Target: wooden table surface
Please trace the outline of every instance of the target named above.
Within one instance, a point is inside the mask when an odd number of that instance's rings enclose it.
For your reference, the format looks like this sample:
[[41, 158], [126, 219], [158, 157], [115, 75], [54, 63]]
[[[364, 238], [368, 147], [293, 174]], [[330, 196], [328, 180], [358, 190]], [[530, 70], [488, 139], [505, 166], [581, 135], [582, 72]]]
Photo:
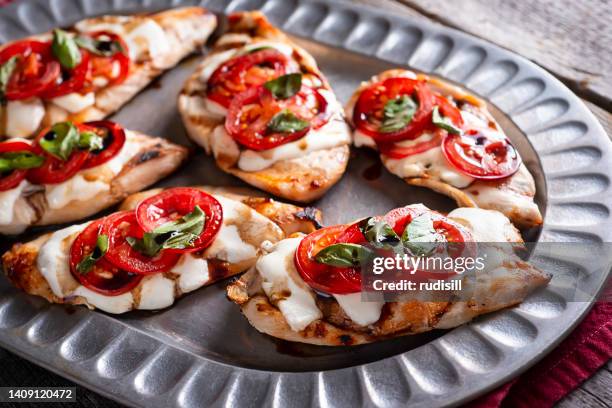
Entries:
[[[526, 57], [549, 71], [580, 96], [602, 124], [609, 136], [612, 136], [612, 71], [609, 65], [612, 58], [612, 2], [608, 0], [537, 0], [355, 0], [355, 2], [374, 6], [458, 29], [482, 38]], [[74, 386], [70, 382], [5, 351], [0, 350], [0, 384], [26, 386]], [[559, 403], [559, 407], [610, 407], [612, 403], [612, 362], [608, 364]], [[118, 407], [119, 405], [79, 386], [77, 391], [79, 407]], [[26, 403], [18, 407], [27, 407]]]

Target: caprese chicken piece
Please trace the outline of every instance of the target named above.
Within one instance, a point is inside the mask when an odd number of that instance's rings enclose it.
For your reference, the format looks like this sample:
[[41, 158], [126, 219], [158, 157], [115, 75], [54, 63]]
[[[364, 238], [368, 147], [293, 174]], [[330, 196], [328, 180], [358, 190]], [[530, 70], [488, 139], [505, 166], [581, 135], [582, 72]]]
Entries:
[[451, 197], [462, 207], [477, 207], [497, 210], [505, 214], [516, 226], [529, 228], [542, 224], [542, 217], [534, 198], [536, 192], [534, 179], [522, 162], [520, 155], [499, 125], [488, 111], [486, 102], [457, 87], [422, 74], [417, 75], [410, 71], [397, 69], [383, 72], [364, 83], [356, 90], [346, 107], [346, 112], [354, 128], [353, 141], [356, 146], [365, 146], [378, 150], [383, 163], [390, 172], [402, 178], [409, 184], [423, 186]]
[[[81, 304], [115, 314], [123, 313], [135, 309], [148, 310], [161, 309], [172, 305], [176, 298], [201, 287], [234, 275], [247, 269], [255, 263], [263, 242], [279, 242], [285, 236], [282, 225], [263, 215], [248, 205], [248, 198], [221, 193], [209, 194], [201, 188], [179, 187], [143, 193], [126, 201], [123, 210], [94, 221], [66, 228], [40, 237], [32, 242], [16, 245], [2, 257], [3, 268], [10, 281], [17, 287], [30, 294], [40, 296], [53, 303]], [[275, 219], [291, 224], [291, 216], [298, 217], [301, 208], [268, 200], [267, 206], [259, 202], [259, 209], [268, 212], [273, 205], [281, 215]], [[301, 231], [314, 231], [313, 223], [303, 223]]]
[[186, 148], [172, 143], [162, 138], [152, 137], [125, 129], [119, 124], [109, 121], [98, 121], [75, 123], [67, 121], [57, 123], [41, 131], [34, 140], [10, 139], [0, 143], [0, 234], [19, 234], [29, 227], [63, 223], [83, 219], [119, 202], [130, 194], [141, 190], [170, 174], [186, 160], [189, 152]]
[[83, 20], [68, 29], [56, 29], [49, 33], [9, 43], [0, 48], [0, 137], [32, 137], [42, 129], [56, 122], [69, 120], [81, 122], [101, 119], [116, 111], [151, 82], [153, 78], [177, 64], [181, 59], [199, 49], [205, 42], [216, 26], [216, 19], [213, 14], [199, 7], [189, 7], [170, 10], [150, 15], [120, 16], [104, 16]]
[[292, 43], [284, 34], [270, 24], [260, 12], [243, 12], [229, 15], [229, 31], [219, 39], [213, 49], [186, 83], [179, 97], [178, 106], [190, 138], [214, 156], [219, 167], [252, 185], [278, 196], [301, 202], [309, 202], [321, 196], [340, 179], [346, 168], [349, 154], [350, 130], [345, 122], [342, 108], [313, 58], [306, 51]]
[[[275, 244], [265, 244], [264, 251], [252, 269], [228, 287], [228, 297], [238, 304], [251, 325], [261, 332], [284, 340], [330, 346], [363, 344], [403, 335], [414, 334], [436, 329], [452, 328], [467, 322], [479, 315], [518, 304], [532, 291], [548, 283], [551, 277], [522, 260], [514, 252], [515, 247], [523, 244], [520, 234], [505, 216], [498, 211], [475, 208], [459, 208], [444, 216], [419, 204], [396, 209], [383, 216], [367, 218], [352, 224], [325, 227], [307, 235], [296, 234]], [[441, 267], [434, 263], [422, 263], [414, 275], [400, 275], [416, 283], [436, 281], [448, 282], [459, 280], [461, 284], [435, 294], [423, 290], [415, 292], [402, 289], [404, 295], [387, 300], [376, 283], [363, 280], [373, 276], [369, 261], [376, 257], [391, 258], [400, 254], [425, 259], [436, 256], [452, 260], [474, 259], [474, 264], [481, 262], [484, 268], [475, 274]], [[487, 260], [478, 260], [476, 255], [480, 254], [477, 242], [487, 243]], [[392, 281], [388, 274], [402, 271], [390, 269], [386, 272], [386, 282]]]

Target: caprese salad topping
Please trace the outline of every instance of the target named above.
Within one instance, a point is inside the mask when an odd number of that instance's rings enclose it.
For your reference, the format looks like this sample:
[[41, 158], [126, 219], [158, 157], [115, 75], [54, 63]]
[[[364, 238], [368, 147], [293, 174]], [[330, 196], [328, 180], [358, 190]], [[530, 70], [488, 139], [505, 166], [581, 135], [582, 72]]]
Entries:
[[229, 135], [241, 145], [246, 148], [258, 151], [270, 149], [300, 139], [312, 129], [317, 129], [328, 122], [331, 114], [326, 98], [317, 89], [302, 83], [302, 74], [292, 73], [268, 81], [260, 85], [251, 87], [234, 97], [229, 106], [225, 127]]
[[118, 35], [103, 31], [76, 35], [56, 28], [51, 41], [24, 40], [11, 43], [0, 50], [0, 102], [38, 97], [49, 99], [73, 93], [85, 93], [98, 88], [94, 83], [94, 78], [105, 78], [104, 86], [118, 84], [124, 81], [129, 73], [130, 61], [126, 44]]
[[212, 100], [227, 108], [236, 95], [252, 87], [261, 85], [270, 80], [286, 74], [297, 72], [299, 68], [296, 62], [286, 55], [272, 47], [262, 47], [230, 59], [218, 67], [209, 78], [207, 86], [207, 97]]
[[[421, 206], [407, 206], [390, 211], [383, 216], [367, 218], [350, 225], [337, 225], [320, 229], [306, 236], [300, 243], [294, 257], [295, 266], [304, 281], [315, 290], [329, 294], [348, 294], [364, 291], [361, 268], [366, 265], [375, 257], [393, 257], [405, 254], [412, 257], [449, 256], [455, 258], [475, 255], [476, 248], [473, 237], [466, 228], [436, 212]], [[456, 275], [455, 270], [423, 268], [410, 275], [410, 279], [417, 281], [432, 279], [445, 279]], [[396, 273], [406, 272], [400, 270]]]
[[9, 140], [0, 143], [0, 191], [5, 191], [14, 188], [25, 179], [35, 184], [55, 184], [60, 183], [74, 176], [78, 171], [98, 166], [107, 162], [117, 155], [125, 143], [126, 138], [125, 131], [120, 125], [109, 121], [96, 121], [84, 123], [60, 122], [41, 132], [33, 142], [17, 140]]
[[170, 271], [184, 253], [202, 251], [211, 245], [221, 226], [223, 218], [223, 211], [220, 203], [212, 196], [198, 189], [180, 187], [170, 189], [142, 201], [135, 210], [115, 213], [93, 222], [78, 235], [70, 249], [70, 269], [74, 277], [84, 286], [99, 293], [110, 296], [120, 295], [134, 288], [145, 275]]
[[504, 136], [494, 138], [490, 134], [472, 128], [463, 120], [461, 112], [453, 100], [433, 91], [424, 80], [401, 77], [392, 77], [372, 84], [361, 92], [353, 110], [353, 122], [358, 131], [374, 140], [382, 154], [392, 159], [401, 159], [425, 152], [434, 148], [441, 147], [448, 162], [460, 172], [477, 179], [498, 179], [508, 177], [517, 171], [521, 163], [520, 157], [511, 142]]

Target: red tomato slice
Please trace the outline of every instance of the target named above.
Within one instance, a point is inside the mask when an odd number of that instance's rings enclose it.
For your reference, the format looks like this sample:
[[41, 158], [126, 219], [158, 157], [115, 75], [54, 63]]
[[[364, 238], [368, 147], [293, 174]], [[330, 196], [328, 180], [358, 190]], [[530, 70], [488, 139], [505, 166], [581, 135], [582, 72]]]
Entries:
[[233, 58], [219, 66], [213, 73], [208, 81], [207, 88], [207, 97], [223, 106], [228, 108], [234, 96], [254, 86], [258, 86], [272, 79], [298, 70], [297, 64], [284, 54], [273, 48], [266, 48], [261, 50], [249, 53]]
[[221, 227], [223, 219], [223, 209], [221, 205], [214, 197], [199, 189], [184, 187], [178, 187], [166, 190], [143, 201], [139, 204], [135, 211], [138, 223], [144, 231], [152, 231], [156, 228], [181, 217], [193, 211], [197, 205], [206, 215], [204, 230], [189, 249], [167, 249], [166, 252], [192, 252], [201, 250], [209, 246], [215, 238]]
[[47, 89], [39, 94], [41, 97], [49, 99], [69, 94], [75, 92], [79, 92], [83, 90], [89, 69], [90, 63], [90, 54], [85, 50], [81, 49], [81, 63], [72, 69], [62, 71], [62, 81]]
[[[311, 129], [316, 129], [324, 125], [329, 119], [330, 114], [327, 101], [323, 95], [317, 90], [304, 85], [297, 94], [287, 99], [281, 100], [275, 99], [269, 90], [262, 85], [250, 88], [246, 91], [235, 96], [228, 110], [225, 125], [227, 132], [239, 143], [247, 148], [258, 151], [270, 149], [301, 138]], [[281, 111], [289, 111], [300, 119], [307, 121], [310, 124], [303, 129], [291, 132], [269, 132], [268, 127], [271, 120]]]
[[319, 251], [328, 246], [338, 242], [338, 238], [342, 236], [348, 228], [353, 226], [337, 225], [320, 229], [308, 235], [301, 241], [295, 254], [294, 261], [296, 268], [300, 275], [308, 285], [317, 290], [325, 293], [340, 294], [356, 293], [361, 291], [361, 273], [355, 268], [342, 268], [332, 267], [316, 262], [314, 257]]
[[[26, 177], [31, 182], [37, 184], [55, 184], [60, 183], [74, 176], [78, 171], [82, 169], [89, 156], [89, 151], [75, 149], [66, 161], [65, 161], [51, 155], [42, 149], [38, 142], [42, 138], [50, 134], [50, 127], [40, 132], [35, 141], [33, 147], [33, 152], [45, 156], [46, 159], [42, 166], [29, 170]], [[77, 128], [82, 129], [84, 125], [76, 124]]]
[[442, 144], [442, 150], [448, 162], [461, 172], [477, 179], [490, 180], [505, 178], [510, 176], [517, 172], [522, 161], [518, 153], [510, 141], [506, 138], [500, 140], [490, 138], [478, 130], [469, 130], [461, 135], [455, 134], [448, 134]]
[[[28, 170], [26, 169], [16, 169], [18, 170], [13, 170], [5, 174], [0, 174], [0, 191], [4, 191], [12, 189], [18, 186], [26, 177]], [[1, 158], [3, 153], [24, 152], [34, 152], [32, 145], [26, 142], [18, 141], [9, 141], [11, 140], [0, 143], [0, 156]]]
[[116, 267], [105, 259], [104, 257], [97, 261], [94, 267], [88, 273], [81, 273], [76, 269], [79, 263], [94, 250], [103, 220], [103, 219], [92, 222], [92, 223], [78, 235], [71, 247], [70, 252], [70, 269], [72, 274], [80, 284], [95, 292], [108, 296], [116, 296], [129, 291], [139, 284], [143, 276], [141, 275], [130, 273]]
[[[416, 138], [427, 128], [432, 126], [431, 115], [436, 99], [425, 82], [408, 78], [389, 78], [371, 85], [361, 93], [355, 105], [353, 116], [353, 121], [358, 130], [371, 137], [376, 141], [382, 143], [387, 143]], [[384, 107], [387, 102], [404, 95], [416, 97], [418, 108], [409, 124], [402, 129], [392, 132], [379, 132], [384, 115]]]
[[86, 169], [98, 166], [107, 162], [117, 155], [125, 144], [126, 138], [125, 131], [122, 126], [114, 122], [104, 120], [104, 121], [85, 122], [82, 126], [90, 128], [104, 138], [104, 149], [98, 152], [90, 152], [88, 158], [81, 168]]
[[425, 141], [409, 146], [400, 146], [396, 143], [388, 144], [379, 144], [378, 147], [381, 153], [393, 159], [400, 159], [424, 152], [436, 147], [440, 147], [446, 131], [439, 129], [435, 129], [432, 138], [429, 140]]
[[110, 42], [118, 42], [121, 46], [123, 52], [118, 52], [111, 56], [107, 56], [91, 54], [89, 71], [87, 77], [88, 87], [94, 89], [98, 88], [91, 83], [94, 77], [105, 77], [108, 81], [105, 87], [119, 84], [125, 81], [129, 73], [130, 67], [129, 49], [124, 40], [118, 35], [109, 31], [98, 31], [86, 34], [93, 38], [107, 40]]
[[449, 118], [455, 125], [456, 127], [461, 128], [464, 123], [460, 110], [454, 105], [445, 97], [440, 95], [435, 95], [435, 104], [439, 106], [440, 113], [445, 117]]
[[135, 211], [125, 211], [113, 214], [105, 218], [100, 228], [100, 234], [106, 234], [109, 238], [109, 247], [105, 257], [108, 261], [118, 268], [135, 274], [146, 275], [161, 272], [168, 272], [178, 261], [180, 254], [165, 250], [160, 251], [155, 257], [149, 257], [133, 249], [125, 238], [130, 237], [138, 239], [142, 238], [145, 232], [137, 222]]
[[61, 73], [60, 64], [53, 59], [50, 42], [41, 42], [37, 41], [23, 40], [8, 45], [0, 50], [0, 66], [14, 56], [18, 56], [18, 63], [9, 80], [5, 91], [5, 95], [8, 100], [13, 100], [26, 99], [38, 95], [42, 92], [54, 86]]

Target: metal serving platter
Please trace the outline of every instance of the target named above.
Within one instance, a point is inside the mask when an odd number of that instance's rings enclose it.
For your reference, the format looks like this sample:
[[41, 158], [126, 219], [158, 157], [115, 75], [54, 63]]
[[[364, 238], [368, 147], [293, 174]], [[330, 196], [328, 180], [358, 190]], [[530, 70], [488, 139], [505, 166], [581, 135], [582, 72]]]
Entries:
[[[117, 317], [76, 307], [56, 306], [14, 290], [0, 277], [0, 345], [85, 386], [128, 405], [153, 407], [240, 406], [390, 406], [403, 405], [424, 406], [457, 405], [483, 393], [518, 374], [551, 350], [587, 312], [592, 303], [566, 301], [553, 284], [530, 297], [519, 307], [486, 316], [452, 331], [440, 331], [351, 348], [315, 347], [276, 341], [255, 331], [224, 296], [225, 281], [181, 298], [173, 308], [154, 313], [136, 312]], [[545, 213], [544, 228], [524, 233], [532, 240], [585, 242], [595, 244], [612, 241], [610, 171], [612, 167], [612, 146], [601, 126], [578, 98], [549, 74], [521, 57], [454, 30], [345, 3], [314, 1], [264, 0], [242, 1], [212, 0], [199, 3], [218, 13], [259, 8], [312, 52], [343, 102], [359, 82], [388, 67], [405, 65], [459, 82], [492, 102], [495, 115], [509, 133], [537, 181], [539, 205]], [[315, 205], [324, 210], [326, 223], [342, 222], [419, 201], [444, 212], [453, 208], [453, 202], [437, 194], [409, 186], [380, 168], [374, 154], [355, 150], [345, 178]], [[128, 1], [58, 0], [50, 1], [18, 1], [0, 11], [0, 41], [7, 41], [99, 14], [162, 9], [196, 2], [161, 0]], [[181, 63], [126, 106], [113, 118], [126, 126], [189, 145], [174, 102], [183, 82], [196, 66], [199, 56]], [[198, 152], [182, 170], [160, 185], [242, 185], [236, 179], [217, 171], [212, 159]], [[545, 269], [568, 271], [590, 288], [600, 288], [608, 273], [594, 273], [567, 261], [542, 257], [534, 259]], [[3, 249], [11, 243], [4, 239]]]

